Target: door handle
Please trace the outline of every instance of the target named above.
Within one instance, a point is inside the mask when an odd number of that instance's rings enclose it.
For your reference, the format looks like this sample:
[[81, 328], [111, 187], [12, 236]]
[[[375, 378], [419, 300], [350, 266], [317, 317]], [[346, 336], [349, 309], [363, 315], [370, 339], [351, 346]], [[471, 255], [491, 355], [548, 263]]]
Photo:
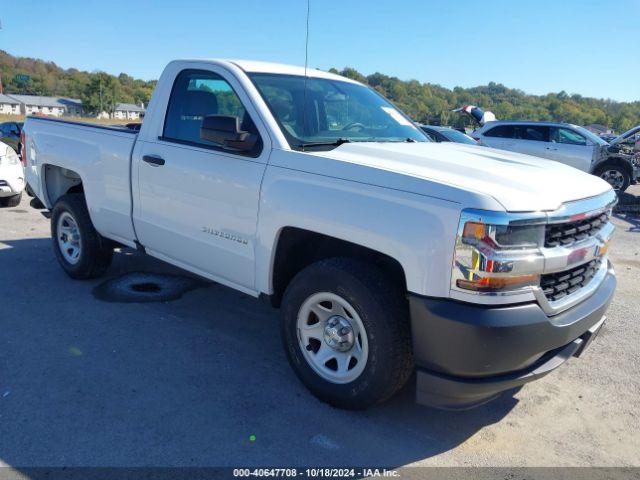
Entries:
[[161, 166], [165, 164], [165, 160], [161, 157], [156, 155], [144, 155], [142, 158], [144, 162], [157, 166]]
[[547, 150], [556, 151], [558, 150], [558, 148], [546, 147]]

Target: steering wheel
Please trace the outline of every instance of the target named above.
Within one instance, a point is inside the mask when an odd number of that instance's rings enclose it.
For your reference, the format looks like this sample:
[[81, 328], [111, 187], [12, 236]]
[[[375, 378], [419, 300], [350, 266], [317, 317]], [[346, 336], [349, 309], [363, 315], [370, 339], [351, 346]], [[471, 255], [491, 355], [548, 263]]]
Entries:
[[341, 130], [343, 131], [352, 130], [357, 128], [361, 130], [366, 128], [364, 124], [357, 122], [351, 122], [343, 127]]

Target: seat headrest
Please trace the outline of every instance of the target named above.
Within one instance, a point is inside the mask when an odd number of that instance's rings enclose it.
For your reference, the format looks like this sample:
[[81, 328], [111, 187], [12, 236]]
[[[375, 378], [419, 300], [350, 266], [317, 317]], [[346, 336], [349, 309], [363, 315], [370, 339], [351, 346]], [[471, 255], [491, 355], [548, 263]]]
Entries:
[[216, 96], [211, 92], [204, 90], [192, 90], [186, 92], [182, 106], [182, 115], [190, 117], [203, 117], [207, 115], [213, 115], [218, 113], [218, 104]]

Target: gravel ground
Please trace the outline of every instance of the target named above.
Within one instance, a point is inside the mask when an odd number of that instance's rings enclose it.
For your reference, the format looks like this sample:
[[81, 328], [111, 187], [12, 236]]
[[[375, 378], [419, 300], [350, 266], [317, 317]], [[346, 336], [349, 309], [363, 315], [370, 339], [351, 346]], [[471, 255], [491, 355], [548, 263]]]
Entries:
[[[277, 311], [249, 297], [215, 284], [198, 282], [174, 301], [148, 303], [120, 303], [96, 298], [92, 289], [104, 281], [77, 282], [66, 277], [51, 253], [48, 221], [37, 211], [30, 208], [26, 195], [20, 207], [0, 210], [0, 303], [3, 312], [0, 333], [0, 466], [129, 466], [320, 465], [557, 466], [640, 466], [640, 358], [640, 219], [616, 217], [617, 233], [610, 251], [620, 283], [604, 330], [581, 359], [574, 359], [547, 377], [475, 410], [458, 413], [437, 411], [414, 405], [412, 385], [389, 402], [364, 412], [342, 412], [319, 402], [302, 387], [288, 366], [280, 344]], [[108, 278], [139, 272], [186, 275], [150, 258], [127, 252], [117, 254]], [[640, 186], [634, 186], [631, 194], [640, 195]]]

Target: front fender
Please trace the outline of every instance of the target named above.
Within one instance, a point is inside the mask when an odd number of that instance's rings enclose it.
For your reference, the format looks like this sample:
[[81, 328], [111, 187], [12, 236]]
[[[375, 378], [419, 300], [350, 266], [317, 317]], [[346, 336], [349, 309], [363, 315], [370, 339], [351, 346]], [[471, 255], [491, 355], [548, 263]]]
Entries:
[[269, 165], [262, 186], [256, 248], [256, 273], [257, 289], [262, 293], [273, 294], [273, 270], [278, 237], [284, 227], [296, 227], [354, 243], [385, 254], [398, 261], [404, 270], [408, 291], [429, 296], [448, 296], [455, 235], [460, 213], [460, 205], [454, 202], [326, 176]]

